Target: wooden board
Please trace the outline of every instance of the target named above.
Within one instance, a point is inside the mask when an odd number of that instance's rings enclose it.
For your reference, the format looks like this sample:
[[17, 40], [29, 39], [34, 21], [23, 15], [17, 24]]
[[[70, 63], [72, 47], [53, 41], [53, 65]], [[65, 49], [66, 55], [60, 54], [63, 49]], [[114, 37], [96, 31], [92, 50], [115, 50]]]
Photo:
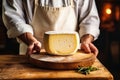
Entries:
[[[99, 68], [99, 70], [91, 72], [90, 73], [89, 75], [84, 75], [78, 72], [76, 71], [78, 70], [55, 70], [43, 69], [35, 66], [29, 63], [29, 62], [26, 56], [20, 55], [0, 55], [0, 80], [114, 80], [114, 78], [112, 74], [108, 71], [97, 58], [96, 59], [93, 65], [91, 66]], [[8, 54], [10, 54], [9, 52]]]
[[90, 54], [82, 52], [83, 51], [79, 51], [77, 52], [73, 55], [65, 56], [57, 56], [49, 55], [45, 52], [41, 52], [40, 54], [34, 54], [30, 55], [30, 59], [29, 59], [31, 63], [37, 66], [42, 68], [53, 69], [75, 69], [79, 67], [77, 66], [90, 66], [94, 63], [96, 56], [95, 58], [94, 54], [90, 53]]

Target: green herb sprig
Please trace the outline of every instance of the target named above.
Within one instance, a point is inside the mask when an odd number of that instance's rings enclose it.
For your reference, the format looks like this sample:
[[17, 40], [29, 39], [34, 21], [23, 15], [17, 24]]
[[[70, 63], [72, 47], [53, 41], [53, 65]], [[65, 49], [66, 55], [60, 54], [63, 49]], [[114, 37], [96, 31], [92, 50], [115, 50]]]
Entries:
[[100, 70], [98, 68], [90, 66], [88, 67], [82, 67], [78, 66], [78, 72], [82, 74], [86, 74], [84, 75], [90, 74], [91, 70], [92, 71]]

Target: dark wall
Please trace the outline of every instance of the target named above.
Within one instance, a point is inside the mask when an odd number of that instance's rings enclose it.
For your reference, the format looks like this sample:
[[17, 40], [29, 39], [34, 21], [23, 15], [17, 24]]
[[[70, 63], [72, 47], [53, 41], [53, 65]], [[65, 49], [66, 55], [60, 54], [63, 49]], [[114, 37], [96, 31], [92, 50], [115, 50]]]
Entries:
[[7, 31], [3, 23], [2, 18], [2, 0], [0, 0], [0, 11], [1, 9], [0, 13], [1, 11], [0, 16], [0, 54], [18, 54], [18, 46], [19, 46], [17, 42], [16, 43], [16, 39], [9, 39], [7, 36]]

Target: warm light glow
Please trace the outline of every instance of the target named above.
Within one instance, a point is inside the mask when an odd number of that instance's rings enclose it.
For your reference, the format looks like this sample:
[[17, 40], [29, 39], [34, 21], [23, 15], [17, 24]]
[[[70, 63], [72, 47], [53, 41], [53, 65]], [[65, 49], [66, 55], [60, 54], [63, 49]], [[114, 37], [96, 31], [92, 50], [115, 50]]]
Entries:
[[111, 14], [112, 12], [110, 8], [107, 8], [106, 11], [107, 14]]
[[113, 14], [112, 16], [113, 11], [112, 13], [113, 6], [112, 3], [104, 3], [103, 5], [102, 12], [101, 21], [104, 21], [102, 22], [107, 21], [111, 19], [112, 19]]

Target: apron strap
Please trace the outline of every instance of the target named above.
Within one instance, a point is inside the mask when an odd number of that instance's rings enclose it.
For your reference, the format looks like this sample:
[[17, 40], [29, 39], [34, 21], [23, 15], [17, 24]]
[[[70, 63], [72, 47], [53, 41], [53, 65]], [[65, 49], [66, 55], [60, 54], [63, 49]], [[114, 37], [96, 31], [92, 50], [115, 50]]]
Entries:
[[39, 0], [35, 0], [35, 6], [37, 4], [38, 6], [39, 1], [38, 3]]
[[34, 4], [35, 6], [34, 12], [36, 12], [36, 9], [39, 4], [39, 0], [35, 0]]
[[70, 2], [72, 7], [74, 7], [74, 2], [75, 1], [71, 0], [71, 2]]

